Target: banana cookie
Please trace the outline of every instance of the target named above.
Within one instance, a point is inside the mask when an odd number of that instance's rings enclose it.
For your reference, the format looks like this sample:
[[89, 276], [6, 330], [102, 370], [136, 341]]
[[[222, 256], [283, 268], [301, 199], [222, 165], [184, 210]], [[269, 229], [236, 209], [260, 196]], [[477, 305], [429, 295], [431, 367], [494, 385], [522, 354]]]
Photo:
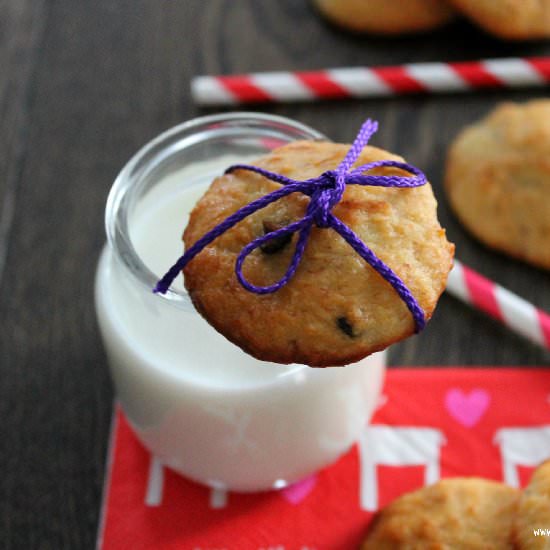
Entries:
[[503, 484], [478, 478], [455, 478], [441, 481], [433, 485], [402, 496], [377, 514], [370, 525], [367, 537], [361, 550], [418, 550], [431, 549], [454, 550], [511, 550], [515, 547], [512, 542], [512, 526], [520, 492]]
[[[515, 524], [515, 542], [519, 550], [550, 550], [550, 459], [538, 467], [535, 471], [529, 484], [524, 491], [519, 502], [519, 506]], [[535, 536], [535, 530], [540, 530], [545, 533]]]
[[469, 231], [486, 245], [538, 266], [550, 269], [550, 249], [548, 242], [550, 235], [550, 167], [550, 100], [537, 100], [523, 105], [508, 103], [501, 105], [485, 119], [462, 131], [449, 150], [445, 180], [445, 186], [449, 201], [457, 216]]
[[521, 105], [507, 103], [501, 105], [485, 119], [462, 131], [451, 146], [448, 154], [445, 181], [445, 186], [449, 201], [458, 218], [471, 233], [488, 246], [540, 267], [550, 269], [550, 199], [550, 100], [537, 100]]
[[313, 0], [320, 12], [330, 21], [344, 28], [357, 32], [369, 32], [377, 34], [398, 34], [425, 31], [438, 27], [448, 22], [454, 15], [454, 11], [444, 0]]
[[[270, 294], [256, 294], [243, 288], [235, 274], [236, 261], [243, 247], [258, 237], [303, 218], [310, 202], [309, 196], [295, 192], [250, 215], [214, 240], [184, 268], [185, 285], [196, 308], [213, 327], [247, 352], [259, 359], [281, 363], [299, 363], [315, 366], [344, 365], [358, 360], [412, 334], [416, 328], [410, 311], [391, 285], [376, 271], [333, 229], [313, 226], [300, 263], [289, 283]], [[445, 286], [454, 251], [436, 217], [436, 204], [430, 184], [412, 188], [391, 188], [366, 185], [347, 185], [340, 201], [332, 210], [333, 214], [356, 233], [363, 242], [402, 279], [429, 319]], [[216, 179], [192, 211], [184, 236], [186, 250], [211, 229], [240, 208], [283, 186], [249, 170], [238, 169]], [[286, 145], [257, 160], [254, 165], [299, 181], [316, 177], [337, 167], [347, 154], [350, 145], [301, 141]], [[292, 260], [298, 236], [294, 234], [269, 241], [249, 255], [241, 268], [245, 279], [256, 286], [269, 285], [282, 278]], [[355, 166], [385, 159], [403, 160], [379, 148], [365, 146]], [[377, 167], [368, 174], [411, 176], [397, 167]]]
[[550, 37], [550, 0], [448, 0], [451, 4], [487, 31], [502, 38], [516, 40], [544, 38]]

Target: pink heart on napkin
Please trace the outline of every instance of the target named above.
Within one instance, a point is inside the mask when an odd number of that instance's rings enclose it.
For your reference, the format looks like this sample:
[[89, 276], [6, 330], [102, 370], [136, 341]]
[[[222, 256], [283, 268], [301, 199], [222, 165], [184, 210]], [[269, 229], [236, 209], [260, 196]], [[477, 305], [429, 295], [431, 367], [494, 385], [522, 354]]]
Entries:
[[313, 489], [317, 482], [317, 478], [315, 474], [313, 475], [286, 487], [280, 491], [281, 494], [285, 500], [293, 505], [296, 505], [302, 502]]
[[450, 415], [458, 422], [464, 426], [470, 428], [479, 422], [481, 418], [488, 408], [490, 403], [490, 396], [487, 391], [480, 389], [474, 389], [468, 393], [456, 388], [452, 388], [445, 394], [445, 406]]

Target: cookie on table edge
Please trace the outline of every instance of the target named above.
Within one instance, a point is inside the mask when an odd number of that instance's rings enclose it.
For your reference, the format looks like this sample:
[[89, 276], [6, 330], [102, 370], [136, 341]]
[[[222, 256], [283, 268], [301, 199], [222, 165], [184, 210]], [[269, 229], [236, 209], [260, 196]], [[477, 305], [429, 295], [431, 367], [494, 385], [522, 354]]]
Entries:
[[543, 99], [521, 104], [507, 103], [501, 104], [485, 118], [462, 130], [449, 148], [446, 166], [445, 189], [448, 200], [455, 214], [466, 228], [485, 245], [542, 268], [550, 269], [550, 174], [550, 100]]
[[326, 19], [343, 28], [356, 32], [368, 32], [376, 34], [399, 34], [426, 31], [444, 25], [453, 18], [455, 12], [447, 3], [439, 0], [312, 0], [318, 10]]
[[[310, 199], [301, 193], [293, 193], [246, 218], [213, 242], [184, 268], [186, 287], [195, 306], [211, 325], [230, 340], [258, 359], [281, 363], [300, 363], [312, 366], [332, 366], [350, 364], [414, 333], [414, 321], [409, 311], [390, 284], [373, 269], [333, 230], [313, 227], [301, 262], [294, 276], [288, 284], [272, 294], [260, 295], [249, 292], [240, 285], [234, 273], [236, 258], [243, 247], [258, 236], [303, 217]], [[445, 286], [454, 251], [436, 217], [436, 203], [430, 184], [419, 187], [404, 189], [354, 185], [348, 185], [340, 202], [332, 212], [353, 230], [405, 282], [429, 319]], [[251, 171], [238, 170], [216, 179], [194, 208], [183, 237], [186, 249], [237, 209], [281, 186]], [[315, 177], [337, 167], [349, 149], [348, 145], [302, 141], [286, 145], [257, 160], [253, 164], [298, 180]], [[297, 236], [274, 251], [254, 251], [245, 262], [242, 273], [254, 285], [267, 285], [281, 279], [291, 261]], [[403, 160], [378, 148], [366, 146], [356, 165], [384, 159]], [[378, 168], [370, 173], [410, 175], [396, 168]]]
[[513, 550], [512, 527], [521, 491], [497, 482], [473, 477], [445, 479], [435, 484], [401, 496], [376, 514], [369, 527], [367, 537], [360, 550], [417, 550], [433, 548], [460, 550]]
[[486, 31], [501, 38], [513, 40], [524, 40], [546, 38], [550, 38], [550, 0], [446, 0], [454, 7], [472, 20]]
[[550, 550], [550, 536], [535, 536], [534, 529], [546, 529], [550, 534], [550, 459], [539, 466], [535, 471], [528, 485], [525, 489], [520, 499], [514, 529], [514, 537], [518, 550]]

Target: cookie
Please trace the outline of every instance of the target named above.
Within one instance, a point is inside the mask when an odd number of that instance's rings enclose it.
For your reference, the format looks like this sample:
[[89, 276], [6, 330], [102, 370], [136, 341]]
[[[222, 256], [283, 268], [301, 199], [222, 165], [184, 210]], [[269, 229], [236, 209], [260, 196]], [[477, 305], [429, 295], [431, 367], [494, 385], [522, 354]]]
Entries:
[[520, 492], [503, 484], [478, 478], [454, 478], [440, 481], [434, 485], [403, 495], [377, 514], [370, 525], [368, 534], [361, 550], [421, 550], [430, 549], [453, 550], [513, 550], [512, 525], [518, 502]]
[[550, 0], [448, 0], [451, 4], [488, 32], [502, 38], [516, 40], [550, 38]]
[[550, 100], [537, 100], [521, 105], [509, 103], [501, 105], [486, 118], [462, 131], [451, 146], [448, 154], [445, 181], [445, 187], [449, 202], [460, 221], [477, 238], [488, 246], [540, 267], [550, 269], [550, 165]]
[[[550, 459], [538, 467], [535, 471], [529, 484], [524, 491], [520, 499], [514, 530], [515, 542], [519, 550], [550, 550]], [[543, 530], [545, 534], [536, 536], [534, 531], [538, 529]]]
[[378, 34], [396, 34], [425, 31], [438, 27], [448, 22], [456, 12], [443, 0], [313, 0], [320, 13], [330, 21], [343, 28], [357, 32], [368, 32]]
[[[184, 270], [186, 287], [197, 309], [220, 333], [258, 359], [282, 363], [300, 363], [312, 366], [336, 366], [354, 362], [414, 333], [414, 324], [411, 314], [390, 284], [375, 271], [332, 229], [313, 227], [302, 259], [294, 276], [287, 285], [272, 294], [258, 295], [243, 288], [235, 276], [235, 262], [244, 245], [267, 232], [303, 218], [310, 198], [300, 193], [294, 193], [253, 214], [219, 237], [189, 263]], [[406, 189], [348, 185], [340, 202], [331, 212], [355, 232], [405, 282], [429, 319], [445, 286], [454, 251], [436, 217], [436, 204], [430, 184], [419, 187]], [[192, 211], [184, 236], [186, 249], [237, 209], [266, 194], [279, 188], [279, 184], [246, 170], [237, 170], [216, 179]], [[285, 145], [252, 164], [297, 180], [312, 178], [337, 167], [349, 149], [349, 145], [301, 141]], [[297, 238], [295, 233], [292, 238], [275, 243], [267, 250], [255, 250], [244, 263], [243, 272], [246, 279], [255, 285], [264, 286], [279, 280], [286, 271], [293, 254]], [[385, 151], [367, 146], [360, 155], [357, 165], [384, 159], [403, 160]], [[410, 175], [400, 170], [385, 167], [371, 173]]]

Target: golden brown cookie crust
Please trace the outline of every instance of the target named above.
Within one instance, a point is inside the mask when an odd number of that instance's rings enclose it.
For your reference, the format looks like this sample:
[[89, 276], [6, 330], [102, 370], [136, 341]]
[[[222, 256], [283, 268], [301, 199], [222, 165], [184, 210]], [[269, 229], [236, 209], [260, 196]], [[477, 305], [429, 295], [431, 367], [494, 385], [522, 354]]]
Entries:
[[550, 0], [448, 0], [453, 6], [466, 15], [487, 31], [502, 38], [516, 40], [544, 38], [550, 37]]
[[501, 105], [486, 118], [462, 131], [451, 146], [448, 155], [445, 182], [445, 187], [449, 201], [458, 218], [471, 233], [488, 246], [540, 267], [550, 269], [550, 182], [550, 100], [537, 100], [521, 105], [507, 103]]
[[[411, 314], [391, 286], [376, 272], [333, 230], [313, 228], [302, 260], [293, 279], [274, 294], [258, 295], [245, 290], [237, 280], [234, 270], [237, 255], [245, 245], [264, 233], [264, 223], [287, 224], [303, 217], [309, 198], [299, 193], [295, 193], [250, 216], [213, 242], [185, 268], [185, 284], [197, 309], [216, 329], [251, 355], [263, 360], [281, 363], [301, 363], [313, 366], [344, 365], [360, 359], [412, 334], [415, 326]], [[401, 189], [354, 185], [348, 186], [340, 203], [332, 212], [354, 230], [367, 245], [403, 279], [429, 318], [444, 287], [452, 261], [454, 246], [448, 243], [436, 217], [436, 204], [430, 184], [414, 189]], [[240, 207], [281, 186], [249, 171], [239, 170], [216, 179], [194, 209], [184, 235], [186, 248]], [[349, 149], [348, 145], [312, 142], [296, 142], [277, 149], [253, 164], [298, 180], [315, 177], [339, 164]], [[274, 254], [265, 254], [257, 250], [250, 255], [243, 267], [244, 276], [255, 285], [267, 285], [279, 280], [290, 263], [296, 240], [296, 234], [290, 243]], [[380, 149], [366, 146], [358, 161], [358, 165], [383, 159], [403, 160]], [[383, 168], [376, 171], [382, 174], [408, 174], [395, 169]]]
[[543, 529], [550, 530], [550, 459], [536, 469], [529, 484], [524, 491], [520, 499], [517, 515], [514, 528], [514, 534], [515, 540], [518, 550], [546, 550], [550, 549], [550, 536], [535, 536], [534, 529]]
[[454, 16], [454, 11], [444, 0], [313, 0], [320, 12], [330, 21], [344, 28], [357, 32], [368, 32], [378, 34], [398, 34], [425, 31], [444, 25]]
[[424, 550], [428, 549], [449, 550], [513, 550], [512, 525], [520, 492], [503, 484], [479, 478], [455, 478], [441, 481], [433, 485], [402, 496], [378, 513], [371, 524], [367, 537], [361, 550]]

